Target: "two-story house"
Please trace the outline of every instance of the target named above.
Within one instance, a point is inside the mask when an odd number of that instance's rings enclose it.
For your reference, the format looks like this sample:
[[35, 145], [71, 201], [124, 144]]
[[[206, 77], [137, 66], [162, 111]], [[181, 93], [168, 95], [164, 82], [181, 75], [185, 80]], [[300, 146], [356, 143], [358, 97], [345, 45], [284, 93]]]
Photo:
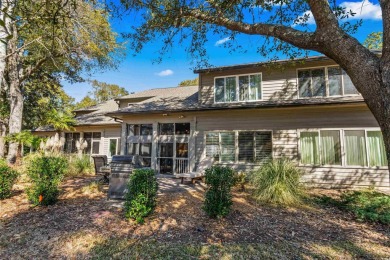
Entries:
[[[120, 134], [120, 154], [139, 154], [145, 164], [163, 174], [177, 174], [195, 170], [200, 161], [207, 157], [214, 157], [215, 164], [228, 165], [238, 170], [249, 171], [255, 169], [268, 159], [284, 157], [296, 160], [305, 173], [303, 181], [326, 186], [368, 186], [389, 187], [389, 174], [382, 135], [377, 122], [346, 73], [331, 60], [323, 56], [307, 58], [302, 62], [279, 61], [275, 63], [256, 63], [195, 70], [199, 77], [199, 86], [147, 90], [116, 99], [118, 106], [105, 115], [115, 119], [118, 130], [113, 132]], [[108, 152], [109, 144], [106, 150], [102, 149], [103, 154]], [[89, 128], [84, 124], [83, 129]]]

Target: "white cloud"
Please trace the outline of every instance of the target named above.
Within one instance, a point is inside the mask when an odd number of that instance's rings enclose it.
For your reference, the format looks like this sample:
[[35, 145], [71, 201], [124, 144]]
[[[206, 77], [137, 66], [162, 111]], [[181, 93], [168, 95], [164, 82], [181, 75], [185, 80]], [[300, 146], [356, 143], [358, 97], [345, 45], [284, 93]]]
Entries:
[[[374, 4], [368, 0], [363, 0], [359, 2], [344, 2], [339, 5], [345, 8], [347, 12], [351, 11], [356, 14], [354, 16], [350, 16], [349, 19], [361, 19], [374, 20], [378, 20], [382, 19], [382, 12], [379, 4]], [[308, 19], [307, 24], [315, 24], [315, 21], [311, 11], [306, 11], [301, 17], [305, 15], [309, 15]]]
[[166, 70], [164, 70], [156, 74], [157, 75], [162, 77], [169, 76], [175, 73], [171, 70], [169, 69]]
[[225, 37], [227, 38], [224, 38], [220, 40], [216, 41], [215, 46], [218, 46], [223, 44], [226, 43], [226, 42], [231, 40], [230, 37]]
[[364, 1], [358, 2], [344, 2], [340, 4], [341, 6], [346, 8], [346, 11], [352, 10], [352, 12], [357, 13], [351, 18], [356, 19], [365, 19], [378, 20], [382, 19], [382, 12], [379, 4], [374, 4], [368, 0], [366, 1], [362, 0]]

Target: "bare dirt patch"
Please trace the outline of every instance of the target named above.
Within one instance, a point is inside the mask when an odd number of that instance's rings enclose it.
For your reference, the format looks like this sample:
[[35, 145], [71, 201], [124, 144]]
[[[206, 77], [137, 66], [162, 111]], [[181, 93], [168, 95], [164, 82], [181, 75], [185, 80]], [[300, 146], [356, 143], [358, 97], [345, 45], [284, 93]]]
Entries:
[[[361, 223], [353, 220], [352, 216], [335, 208], [311, 205], [300, 208], [282, 208], [256, 205], [245, 192], [234, 192], [233, 210], [227, 218], [214, 220], [208, 218], [202, 210], [203, 188], [197, 184], [194, 189], [175, 189], [159, 194], [156, 211], [147, 218], [144, 225], [137, 225], [124, 219], [122, 208], [106, 199], [106, 189], [86, 189], [95, 177], [69, 179], [63, 183], [61, 198], [56, 205], [45, 207], [31, 207], [23, 190], [27, 183], [19, 183], [12, 197], [0, 202], [0, 259], [21, 258], [35, 259], [60, 258], [103, 258], [107, 257], [120, 258], [166, 258], [187, 259], [192, 257], [199, 258], [234, 258], [238, 255], [247, 258], [273, 258], [277, 259], [294, 258], [381, 258], [390, 257], [390, 227], [385, 225]], [[310, 192], [314, 194], [331, 194], [336, 197], [338, 192], [318, 189]]]

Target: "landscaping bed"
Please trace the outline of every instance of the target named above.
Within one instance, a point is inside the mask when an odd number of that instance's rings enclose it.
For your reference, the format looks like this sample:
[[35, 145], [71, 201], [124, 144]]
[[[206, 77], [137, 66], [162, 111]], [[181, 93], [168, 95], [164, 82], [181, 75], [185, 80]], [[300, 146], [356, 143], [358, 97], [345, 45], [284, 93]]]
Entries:
[[[18, 183], [15, 187], [12, 197], [0, 202], [0, 259], [19, 258], [112, 258], [163, 259], [169, 258], [182, 259], [197, 258], [206, 259], [219, 258], [232, 259], [237, 257], [257, 259], [262, 258], [288, 259], [337, 258], [341, 259], [364, 258], [373, 259], [390, 257], [390, 226], [376, 223], [366, 223], [355, 220], [354, 215], [333, 206], [325, 206], [310, 204], [297, 208], [283, 208], [256, 205], [246, 192], [233, 191], [233, 205], [231, 213], [225, 219], [210, 219], [202, 209], [204, 192], [202, 188], [192, 189], [182, 189], [175, 192], [161, 192], [158, 197], [155, 212], [145, 219], [144, 225], [138, 225], [125, 219], [123, 211], [119, 203], [106, 200], [106, 187], [102, 188], [94, 186], [95, 177], [69, 179], [62, 184], [60, 198], [56, 205], [45, 207], [32, 207], [23, 191], [28, 183]], [[309, 193], [338, 197], [339, 191], [316, 189]]]

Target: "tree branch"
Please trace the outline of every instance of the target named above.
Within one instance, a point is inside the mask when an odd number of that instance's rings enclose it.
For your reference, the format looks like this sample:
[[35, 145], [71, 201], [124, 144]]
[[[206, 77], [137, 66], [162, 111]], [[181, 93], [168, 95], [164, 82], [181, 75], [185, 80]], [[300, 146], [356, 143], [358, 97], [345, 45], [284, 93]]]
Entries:
[[211, 15], [196, 9], [191, 9], [187, 10], [182, 10], [182, 17], [189, 17], [197, 19], [206, 22], [221, 26], [233, 31], [239, 32], [251, 35], [258, 35], [269, 36], [274, 37], [291, 44], [301, 48], [309, 49], [314, 50], [318, 50], [320, 43], [316, 41], [315, 34], [311, 33], [303, 32], [286, 26], [273, 24], [267, 24], [261, 23], [249, 24], [237, 21], [234, 21], [224, 16], [211, 16]]
[[309, 0], [307, 1], [309, 5], [314, 18], [316, 22], [317, 28], [320, 30], [324, 28], [330, 28], [328, 27], [338, 28], [338, 22], [336, 17], [332, 11], [329, 4], [328, 0]]

